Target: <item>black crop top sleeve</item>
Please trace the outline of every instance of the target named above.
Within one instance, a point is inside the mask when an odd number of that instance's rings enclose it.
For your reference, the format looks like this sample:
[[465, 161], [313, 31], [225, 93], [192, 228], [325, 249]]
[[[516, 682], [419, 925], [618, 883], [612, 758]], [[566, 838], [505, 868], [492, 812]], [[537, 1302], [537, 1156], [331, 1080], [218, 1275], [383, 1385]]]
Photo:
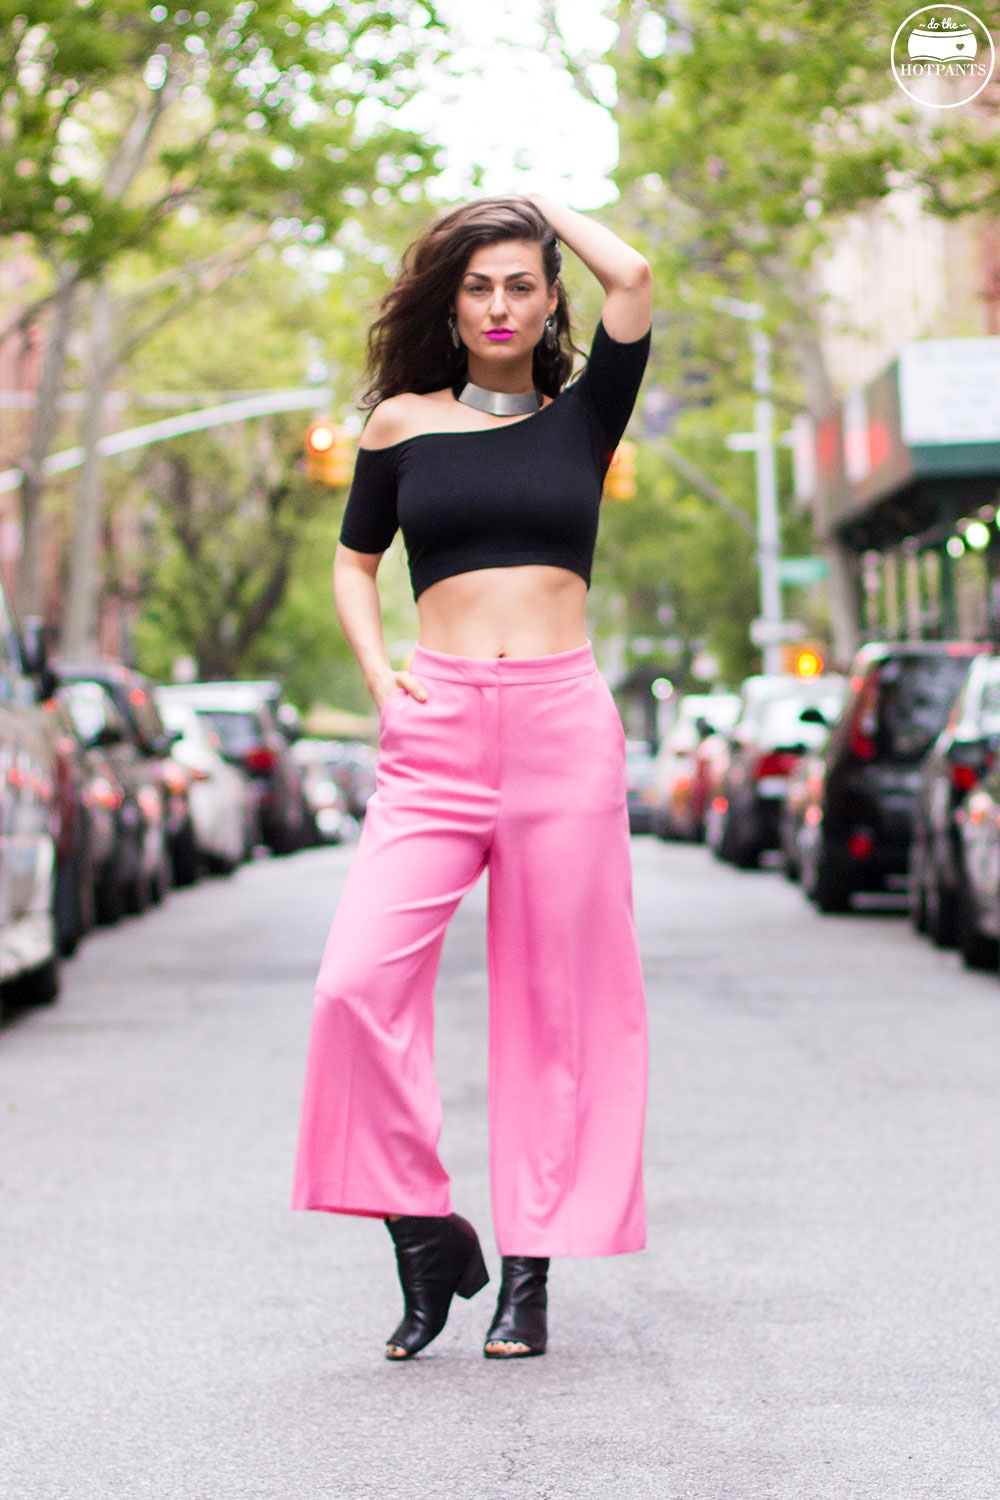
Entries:
[[397, 464], [400, 448], [396, 446], [379, 449], [359, 449], [351, 488], [341, 527], [340, 540], [347, 548], [364, 553], [382, 553], [390, 546], [397, 529]]
[[596, 329], [587, 366], [573, 388], [590, 407], [602, 431], [609, 451], [615, 450], [623, 435], [633, 410], [649, 356], [651, 336], [649, 332], [633, 342], [620, 342], [613, 340], [599, 321]]

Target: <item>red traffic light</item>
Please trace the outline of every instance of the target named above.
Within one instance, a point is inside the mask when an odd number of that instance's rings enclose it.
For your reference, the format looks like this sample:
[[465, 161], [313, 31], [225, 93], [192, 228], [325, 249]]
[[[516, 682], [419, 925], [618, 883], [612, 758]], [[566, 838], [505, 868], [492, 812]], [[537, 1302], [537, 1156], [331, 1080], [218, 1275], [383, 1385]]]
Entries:
[[305, 445], [308, 452], [317, 456], [326, 454], [333, 448], [338, 439], [338, 429], [332, 424], [326, 421], [320, 420], [310, 425], [305, 436]]
[[354, 465], [354, 445], [349, 433], [342, 427], [327, 418], [318, 418], [311, 423], [306, 432], [304, 440], [306, 463], [306, 476], [310, 481], [323, 483], [331, 487], [345, 486], [350, 483]]
[[821, 648], [811, 642], [806, 644], [786, 645], [783, 649], [783, 670], [804, 679], [814, 678], [823, 674], [826, 665]]

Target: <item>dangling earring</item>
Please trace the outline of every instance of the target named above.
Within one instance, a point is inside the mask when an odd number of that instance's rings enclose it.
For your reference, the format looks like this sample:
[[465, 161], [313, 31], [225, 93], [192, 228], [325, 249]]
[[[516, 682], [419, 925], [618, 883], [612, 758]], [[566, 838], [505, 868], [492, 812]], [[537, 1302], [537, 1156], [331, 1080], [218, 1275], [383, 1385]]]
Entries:
[[462, 341], [459, 334], [455, 315], [452, 312], [448, 317], [447, 321], [451, 342], [456, 350], [462, 348]]
[[554, 315], [549, 315], [545, 320], [545, 329], [543, 340], [544, 347], [548, 353], [554, 352], [558, 346], [558, 339]]

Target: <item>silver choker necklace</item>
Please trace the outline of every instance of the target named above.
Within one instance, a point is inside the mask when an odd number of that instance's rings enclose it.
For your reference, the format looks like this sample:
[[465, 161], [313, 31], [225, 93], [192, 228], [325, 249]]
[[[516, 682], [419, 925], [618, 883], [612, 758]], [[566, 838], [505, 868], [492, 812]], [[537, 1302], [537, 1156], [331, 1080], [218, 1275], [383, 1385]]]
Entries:
[[542, 403], [541, 398], [537, 391], [510, 393], [494, 391], [480, 387], [469, 381], [457, 396], [458, 401], [482, 412], [498, 416], [514, 416], [534, 413], [541, 409]]

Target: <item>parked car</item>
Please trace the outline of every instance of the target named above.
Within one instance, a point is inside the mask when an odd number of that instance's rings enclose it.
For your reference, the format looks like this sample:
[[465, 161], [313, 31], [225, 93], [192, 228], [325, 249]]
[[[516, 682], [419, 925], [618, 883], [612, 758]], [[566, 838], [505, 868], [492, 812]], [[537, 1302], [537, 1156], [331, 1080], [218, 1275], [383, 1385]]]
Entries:
[[[801, 841], [806, 818], [814, 816], [809, 810], [814, 800], [822, 775], [822, 754], [820, 748], [808, 752], [799, 759], [788, 776], [786, 789], [779, 816], [779, 846], [783, 872], [790, 881], [797, 882], [801, 874]], [[820, 712], [808, 706], [802, 712], [809, 715], [812, 722], [819, 722], [813, 716]]]
[[966, 900], [962, 824], [968, 816], [967, 796], [991, 767], [1000, 738], [1000, 657], [983, 655], [974, 659], [945, 726], [922, 763], [913, 809], [913, 827], [910, 854], [910, 914], [917, 930], [927, 933], [938, 946], [951, 946], [959, 942], [961, 907]]
[[309, 816], [310, 841], [317, 844], [341, 842], [352, 837], [357, 831], [357, 821], [348, 810], [346, 794], [335, 777], [341, 763], [339, 742], [310, 738], [297, 738], [293, 747], [293, 754], [302, 774], [304, 795]]
[[173, 880], [171, 844], [186, 857], [193, 844], [186, 782], [177, 777], [170, 754], [172, 741], [157, 710], [151, 681], [121, 664], [106, 662], [83, 665], [60, 664], [59, 673], [84, 746], [104, 751], [125, 794], [121, 807], [121, 831], [115, 867], [109, 871], [106, 889], [99, 888], [99, 916], [113, 922], [122, 909], [137, 913], [164, 898]]
[[0, 942], [0, 1008], [9, 1001], [32, 1004], [52, 1002], [59, 992], [59, 952], [55, 917], [56, 860], [55, 765], [39, 697], [49, 697], [53, 685], [45, 653], [41, 622], [32, 622], [22, 637], [16, 628], [3, 588], [0, 584], [0, 786]]
[[[718, 857], [748, 869], [756, 866], [763, 851], [780, 848], [780, 816], [789, 778], [801, 758], [824, 741], [827, 723], [838, 715], [846, 687], [842, 678], [832, 675], [806, 680], [791, 676], [764, 676], [748, 679], [743, 688], [742, 710], [730, 737], [730, 751], [718, 791], [713, 794], [712, 848]], [[802, 717], [806, 708], [817, 709], [816, 716]]]
[[1000, 954], [1000, 769], [995, 761], [976, 787], [967, 793], [956, 813], [959, 841], [958, 858], [960, 873], [956, 918], [956, 940], [964, 962], [968, 968], [996, 970]]
[[800, 846], [803, 890], [824, 911], [846, 911], [855, 892], [906, 888], [914, 804], [920, 780], [920, 763], [943, 728], [950, 709], [976, 655], [990, 648], [966, 642], [917, 642], [865, 645], [852, 666], [848, 699], [828, 743], [810, 814], [806, 817]]
[[167, 731], [177, 736], [172, 748], [172, 759], [182, 767], [187, 776], [196, 861], [215, 874], [231, 873], [248, 855], [254, 840], [254, 814], [253, 797], [247, 775], [224, 758], [218, 732], [189, 705], [163, 696], [163, 689], [157, 689], [156, 697]]
[[653, 819], [655, 761], [648, 740], [630, 740], [626, 740], [626, 781], [629, 830], [633, 835], [652, 831]]
[[207, 682], [167, 686], [160, 690], [160, 702], [184, 702], [196, 710], [218, 736], [221, 755], [248, 775], [253, 789], [256, 815], [263, 840], [275, 854], [288, 854], [307, 842], [308, 832], [301, 774], [292, 754], [290, 744], [275, 719], [269, 696], [261, 691], [270, 684], [231, 682]]
[[95, 894], [97, 865], [112, 841], [106, 818], [91, 802], [90, 789], [92, 778], [87, 754], [78, 737], [70, 711], [57, 690], [44, 701], [42, 720], [52, 758], [54, 787], [53, 816], [56, 862], [54, 909], [59, 950], [63, 956], [70, 956], [96, 921]]
[[703, 836], [709, 781], [709, 760], [700, 754], [704, 742], [715, 734], [724, 734], [732, 728], [740, 711], [740, 698], [736, 693], [684, 694], [678, 700], [670, 728], [662, 740], [655, 762], [651, 816], [652, 831], [662, 838], [698, 840]]
[[823, 755], [837, 712], [830, 717], [820, 705], [809, 704], [800, 712], [800, 720], [818, 727], [812, 747], [799, 759], [790, 772], [779, 818], [779, 840], [783, 872], [790, 881], [799, 881], [801, 874], [801, 846], [807, 821], [814, 821], [817, 815], [816, 798], [822, 786], [823, 770]]
[[376, 790], [376, 753], [373, 746], [363, 741], [326, 741], [329, 748], [329, 763], [333, 778], [344, 794], [349, 815], [359, 822], [363, 820], [368, 802]]

